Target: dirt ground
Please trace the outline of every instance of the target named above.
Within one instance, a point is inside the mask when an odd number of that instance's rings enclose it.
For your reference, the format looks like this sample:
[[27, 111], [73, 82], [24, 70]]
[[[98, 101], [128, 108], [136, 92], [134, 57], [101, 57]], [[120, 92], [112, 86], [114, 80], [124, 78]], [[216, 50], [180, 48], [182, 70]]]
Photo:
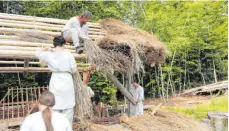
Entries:
[[159, 110], [153, 117], [149, 114], [141, 115], [132, 117], [128, 117], [126, 116], [120, 117], [120, 124], [116, 124], [108, 126], [106, 125], [101, 125], [95, 124], [91, 125], [90, 129], [93, 131], [99, 131], [97, 130], [104, 131], [213, 131], [213, 129], [208, 125], [206, 123], [197, 121], [193, 119], [174, 112], [162, 110]]
[[[154, 116], [149, 115], [149, 112], [145, 112], [145, 114], [143, 115], [131, 117], [123, 116], [120, 117], [120, 124], [107, 125], [93, 124], [90, 129], [93, 131], [99, 131], [97, 130], [106, 131], [213, 131], [213, 129], [211, 125], [202, 121], [195, 120], [192, 118], [185, 116], [181, 114], [169, 111], [163, 110], [158, 110]], [[204, 103], [210, 101], [211, 97], [209, 96], [179, 96], [175, 97], [170, 97], [168, 103], [165, 105], [170, 106], [186, 106], [190, 107], [194, 105]], [[144, 103], [146, 105], [152, 105], [156, 106], [161, 103], [162, 103], [162, 99], [146, 99]]]

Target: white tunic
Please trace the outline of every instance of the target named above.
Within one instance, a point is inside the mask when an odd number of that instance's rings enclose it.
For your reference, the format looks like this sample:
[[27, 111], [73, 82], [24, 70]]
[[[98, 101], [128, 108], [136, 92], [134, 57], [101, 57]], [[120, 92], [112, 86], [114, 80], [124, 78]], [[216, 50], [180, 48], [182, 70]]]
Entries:
[[75, 95], [74, 90], [73, 79], [71, 73], [73, 68], [76, 68], [76, 63], [73, 55], [69, 52], [64, 50], [65, 51], [57, 52], [53, 52], [41, 51], [38, 49], [35, 54], [40, 60], [42, 60], [48, 64], [48, 68], [53, 72], [51, 78], [49, 85], [49, 90], [54, 94], [56, 103], [53, 109], [60, 110], [72, 108], [75, 106]]
[[[44, 121], [42, 117], [42, 113], [41, 112], [37, 112], [32, 114], [27, 117], [26, 118], [21, 126], [20, 131], [46, 131], [46, 129]], [[56, 112], [52, 112], [52, 123], [54, 130], [55, 131], [72, 131], [72, 128], [69, 122], [65, 116], [61, 114]]]
[[143, 99], [144, 101], [144, 91], [143, 87], [140, 86], [137, 88], [132, 87], [131, 92], [133, 96], [133, 98], [137, 101], [138, 101], [137, 105], [130, 104], [130, 114], [131, 116], [136, 115], [142, 115], [144, 112]]
[[76, 29], [78, 33], [78, 37], [79, 36], [83, 37], [88, 36], [88, 27], [87, 23], [83, 24], [82, 28], [80, 25], [80, 22], [77, 16], [74, 17], [72, 17], [65, 25], [62, 31], [63, 32], [64, 32], [70, 29]]

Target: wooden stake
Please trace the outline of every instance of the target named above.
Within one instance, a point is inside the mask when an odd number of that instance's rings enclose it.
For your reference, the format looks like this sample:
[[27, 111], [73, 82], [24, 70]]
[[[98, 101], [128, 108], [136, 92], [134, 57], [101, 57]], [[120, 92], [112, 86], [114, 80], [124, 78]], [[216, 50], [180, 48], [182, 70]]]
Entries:
[[12, 103], [11, 102], [12, 106], [11, 104], [12, 108], [12, 115], [11, 113], [12, 117], [13, 118], [14, 118], [14, 114], [13, 109], [14, 109], [13, 105], [14, 101], [13, 103], [14, 94], [13, 96], [13, 91], [12, 89], [12, 93], [11, 97]]
[[18, 115], [18, 120], [20, 116], [19, 113], [19, 98], [18, 85], [17, 88], [17, 107], [18, 111], [17, 109]]
[[151, 115], [154, 116], [154, 115], [158, 109], [162, 104], [161, 102], [152, 112]]
[[8, 102], [7, 100], [8, 104], [8, 109], [7, 107], [8, 111], [8, 121], [9, 119], [9, 109], [10, 105], [9, 107], [10, 100], [9, 99], [10, 93], [10, 89], [8, 89]]
[[23, 93], [23, 89], [21, 88], [20, 87], [21, 92], [21, 96], [22, 106], [23, 114], [23, 118], [25, 116], [24, 105]]

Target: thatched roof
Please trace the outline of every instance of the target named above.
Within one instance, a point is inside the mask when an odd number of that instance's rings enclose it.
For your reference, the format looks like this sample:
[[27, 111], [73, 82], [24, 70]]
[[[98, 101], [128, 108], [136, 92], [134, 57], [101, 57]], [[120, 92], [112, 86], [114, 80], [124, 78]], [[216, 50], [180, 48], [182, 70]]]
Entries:
[[[131, 70], [138, 71], [144, 68], [143, 66], [143, 62], [149, 64], [159, 64], [163, 62], [167, 53], [165, 45], [161, 42], [154, 36], [145, 31], [135, 28], [118, 20], [112, 19], [105, 19], [100, 22], [100, 23], [103, 29], [107, 32], [105, 36], [99, 40], [97, 44], [100, 48], [104, 52], [108, 55], [114, 59], [116, 59], [115, 63], [110, 63], [109, 67], [119, 71], [122, 72], [126, 72], [127, 70]], [[106, 61], [105, 63], [109, 63], [109, 60], [108, 62]], [[119, 62], [116, 61], [118, 60]]]

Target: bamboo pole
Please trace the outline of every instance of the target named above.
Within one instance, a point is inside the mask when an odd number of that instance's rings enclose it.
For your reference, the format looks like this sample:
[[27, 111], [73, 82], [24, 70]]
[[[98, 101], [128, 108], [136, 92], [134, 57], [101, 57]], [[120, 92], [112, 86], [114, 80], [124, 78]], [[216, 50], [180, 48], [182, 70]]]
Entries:
[[34, 86], [33, 90], [34, 88], [35, 99], [37, 104], [38, 99], [37, 98], [36, 88]]
[[27, 109], [27, 113], [29, 111], [29, 107], [28, 96], [28, 88], [26, 86], [26, 101]]
[[[6, 33], [10, 34], [14, 33], [29, 32], [35, 31], [42, 34], [49, 35], [54, 37], [55, 36], [60, 36], [61, 34], [61, 32], [44, 31], [32, 29], [23, 29], [9, 28], [2, 28], [4, 27], [0, 28], [0, 33]], [[102, 32], [88, 31], [89, 34], [100, 35], [104, 35], [106, 34]]]
[[[0, 61], [0, 64], [24, 64], [24, 62], [22, 61]], [[41, 63], [37, 62], [29, 62], [29, 64], [34, 65], [39, 65]]]
[[[19, 22], [15, 23], [17, 22], [13, 23], [15, 22], [11, 23], [13, 22], [2, 22], [0, 19], [0, 26], [8, 27], [23, 28], [30, 29], [43, 30], [58, 31], [58, 32], [63, 31], [61, 30], [65, 27], [64, 26], [58, 27], [50, 26], [51, 24], [45, 26], [43, 25], [36, 25], [35, 23], [33, 24], [17, 23]], [[93, 28], [90, 26], [89, 28], [88, 26], [88, 30], [89, 34], [91, 32], [99, 32], [103, 33], [106, 31], [99, 28]]]
[[[21, 67], [0, 67], [0, 72], [8, 72], [6, 71], [12, 72], [16, 72], [14, 73], [19, 72], [25, 72], [23, 71], [30, 72], [52, 72], [47, 68], [32, 67], [27, 68]], [[84, 72], [93, 69], [90, 67], [78, 67], [78, 71], [80, 72]]]
[[5, 98], [2, 99], [3, 107], [3, 121], [5, 118]]
[[[16, 40], [20, 41], [21, 38], [17, 37], [19, 36], [9, 35], [0, 35], [0, 39], [7, 40]], [[93, 40], [95, 40], [103, 38], [105, 35], [101, 35], [89, 34], [89, 37]], [[45, 43], [48, 44], [53, 45], [50, 43]], [[69, 46], [67, 45], [66, 45], [64, 46]]]
[[[10, 57], [10, 56], [16, 58], [14, 59], [19, 58], [23, 57], [21, 58], [28, 58], [26, 57], [31, 58], [37, 59], [34, 52], [32, 51], [19, 51], [5, 50], [1, 50], [0, 48], [0, 58], [2, 55], [4, 59], [5, 56], [5, 58]], [[81, 55], [77, 54], [73, 54], [74, 58], [77, 60], [81, 60], [86, 58], [86, 55], [84, 54]]]
[[7, 100], [8, 104], [8, 109], [7, 107], [8, 111], [8, 121], [9, 119], [9, 106], [10, 100], [9, 99], [10, 93], [10, 89], [8, 89], [8, 102]]
[[[26, 21], [15, 20], [5, 19], [0, 19], [0, 22], [14, 24], [21, 24], [25, 25], [38, 26], [54, 27], [59, 28], [63, 28], [64, 26], [65, 25], [61, 25], [49, 23], [45, 23], [34, 21], [31, 22], [29, 21], [30, 22]], [[97, 25], [89, 24], [88, 26], [88, 30], [94, 31], [99, 30], [99, 32], [102, 28], [101, 25]], [[98, 24], [97, 22], [96, 24]]]
[[40, 87], [38, 89], [38, 100], [41, 94]]
[[17, 88], [17, 103], [18, 115], [18, 120], [20, 116], [19, 113], [19, 98], [18, 85]]
[[59, 27], [42, 26], [36, 25], [31, 25], [16, 23], [9, 23], [1, 22], [0, 20], [0, 26], [9, 27], [17, 27], [22, 28], [35, 29], [39, 29], [39, 30], [41, 29], [45, 30], [60, 31], [63, 29]]
[[[30, 21], [42, 22], [49, 23], [64, 24], [66, 24], [68, 20], [59, 19], [51, 18], [38, 17], [32, 16], [18, 15], [12, 14], [0, 13], [0, 19], [10, 19], [15, 20]], [[99, 26], [101, 25], [98, 23], [87, 22], [89, 26], [90, 25]]]
[[62, 34], [60, 32], [56, 32], [46, 31], [35, 30], [29, 29], [23, 29], [9, 28], [0, 28], [0, 33], [15, 33], [28, 32], [35, 31], [42, 34], [53, 36], [59, 36]]
[[39, 22], [33, 21], [22, 21], [18, 20], [4, 19], [0, 19], [0, 22], [9, 23], [16, 24], [20, 23], [18, 24], [34, 25], [42, 26], [53, 27], [63, 28], [64, 26], [65, 25], [52, 24]]
[[[21, 51], [36, 51], [37, 47], [26, 47], [12, 46], [0, 46], [0, 50], [13, 50], [18, 51], [16, 50]], [[67, 50], [72, 53], [75, 53], [76, 52], [74, 48], [74, 50], [72, 49], [64, 49]]]
[[12, 91], [11, 98], [12, 102], [12, 106], [11, 104], [12, 108], [12, 115], [11, 113], [12, 119], [14, 114], [13, 111], [13, 107], [14, 109], [13, 104], [13, 97], [14, 99], [13, 94], [13, 89]]
[[22, 105], [23, 114], [22, 112], [23, 118], [25, 116], [24, 113], [25, 115], [24, 108], [24, 101], [23, 94], [23, 90], [24, 89], [20, 88], [21, 92]]
[[0, 35], [0, 39], [6, 39], [15, 40], [19, 40], [20, 38], [16, 36], [10, 35]]

